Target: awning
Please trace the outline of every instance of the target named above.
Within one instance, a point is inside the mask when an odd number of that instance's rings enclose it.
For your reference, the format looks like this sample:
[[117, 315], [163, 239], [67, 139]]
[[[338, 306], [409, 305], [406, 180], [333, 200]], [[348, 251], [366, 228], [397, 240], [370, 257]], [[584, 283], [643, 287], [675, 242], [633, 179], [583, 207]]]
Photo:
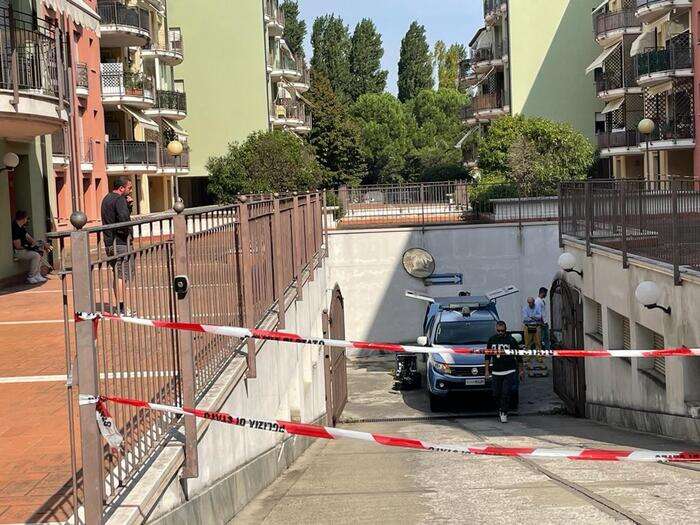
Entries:
[[478, 36], [476, 43], [476, 49], [489, 48], [491, 47], [494, 41], [494, 31], [490, 29], [487, 29]]
[[158, 132], [161, 130], [158, 124], [140, 111], [140, 110], [126, 106], [118, 105], [117, 107], [132, 117], [142, 126], [146, 129]]
[[100, 17], [89, 5], [85, 0], [43, 0], [44, 5], [59, 13], [62, 13], [72, 18], [75, 23], [93, 31], [99, 36], [100, 34]]
[[182, 142], [186, 142], [190, 134], [180, 126], [177, 122], [164, 118], [163, 122], [175, 132], [178, 138]]
[[613, 112], [621, 108], [624, 103], [625, 99], [626, 98], [622, 97], [621, 98], [613, 100], [607, 103], [605, 107], [600, 114], [605, 114]]
[[589, 74], [596, 69], [600, 68], [608, 57], [614, 52], [621, 46], [622, 40], [618, 39], [615, 43], [608, 47], [590, 64], [586, 70], [586, 74]]
[[642, 32], [633, 42], [630, 49], [630, 56], [635, 56], [642, 52], [646, 49], [655, 47], [656, 41], [656, 30], [660, 28], [664, 24], [670, 21], [671, 11], [664, 16], [657, 20], [643, 26]]
[[668, 81], [661, 84], [656, 85], [648, 88], [647, 92], [647, 96], [652, 97], [650, 96], [655, 96], [672, 90], [673, 86], [673, 81]]
[[471, 48], [473, 48], [475, 44], [478, 40], [481, 37], [482, 33], [486, 31], [486, 27], [481, 27], [481, 28], [477, 30], [477, 31], [470, 41], [468, 45]]

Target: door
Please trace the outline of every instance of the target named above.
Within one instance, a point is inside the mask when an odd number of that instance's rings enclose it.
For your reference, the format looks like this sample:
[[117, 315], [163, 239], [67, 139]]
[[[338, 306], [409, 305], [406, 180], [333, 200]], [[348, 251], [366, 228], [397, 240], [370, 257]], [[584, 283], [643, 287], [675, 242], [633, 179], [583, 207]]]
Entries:
[[[563, 279], [557, 279], [553, 283], [550, 294], [551, 316], [550, 338], [553, 349], [583, 349], [583, 307], [579, 292], [573, 288]], [[553, 358], [553, 375], [554, 391], [564, 402], [568, 412], [577, 417], [585, 417], [586, 390], [585, 371], [585, 360], [581, 358]]]
[[[324, 350], [324, 367], [326, 402], [326, 417], [328, 426], [335, 426], [340, 418], [347, 401], [347, 378], [345, 349], [326, 346]], [[337, 284], [332, 292], [329, 308], [323, 312], [323, 337], [341, 340], [345, 339], [344, 318], [344, 302], [342, 294]]]

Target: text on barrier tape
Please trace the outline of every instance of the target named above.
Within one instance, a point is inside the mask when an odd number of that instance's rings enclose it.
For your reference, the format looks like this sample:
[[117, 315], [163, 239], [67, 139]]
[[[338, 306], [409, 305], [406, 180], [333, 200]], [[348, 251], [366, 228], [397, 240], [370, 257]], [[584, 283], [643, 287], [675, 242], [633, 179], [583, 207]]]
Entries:
[[379, 343], [341, 340], [326, 338], [315, 338], [303, 336], [294, 333], [237, 327], [175, 322], [116, 315], [108, 313], [87, 313], [77, 312], [76, 321], [96, 321], [103, 319], [150, 327], [211, 334], [231, 337], [336, 347], [374, 351], [392, 352], [396, 353], [482, 355], [503, 355], [536, 356], [564, 358], [611, 358], [615, 357], [626, 358], [639, 357], [643, 358], [678, 357], [700, 357], [700, 350], [683, 347], [658, 350], [567, 350], [483, 349], [437, 346], [425, 347], [404, 345], [389, 343]]
[[[500, 456], [548, 459], [557, 458], [573, 460], [654, 462], [700, 462], [700, 452], [634, 450], [592, 449], [477, 446], [466, 446], [451, 444], [436, 444], [412, 438], [399, 437], [300, 423], [272, 420], [238, 417], [221, 412], [212, 412], [191, 408], [163, 405], [132, 399], [109, 396], [99, 397], [80, 395], [80, 405], [97, 404], [98, 422], [107, 410], [103, 403], [108, 401], [140, 408], [183, 415], [188, 415], [250, 429], [322, 439], [334, 439], [345, 438], [371, 442], [381, 445], [438, 452], [447, 452], [479, 456]], [[107, 425], [100, 425], [100, 430], [113, 448], [121, 443], [121, 437], [115, 438], [114, 422], [110, 419]]]

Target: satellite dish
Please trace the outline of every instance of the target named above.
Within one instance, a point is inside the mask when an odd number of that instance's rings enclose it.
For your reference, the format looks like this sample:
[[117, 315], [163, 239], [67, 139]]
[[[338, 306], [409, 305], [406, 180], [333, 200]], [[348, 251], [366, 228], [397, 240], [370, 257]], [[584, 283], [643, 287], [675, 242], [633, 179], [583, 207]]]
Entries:
[[423, 279], [430, 277], [435, 271], [436, 266], [434, 257], [427, 251], [421, 248], [410, 248], [403, 254], [402, 261], [403, 266], [406, 272], [414, 278]]

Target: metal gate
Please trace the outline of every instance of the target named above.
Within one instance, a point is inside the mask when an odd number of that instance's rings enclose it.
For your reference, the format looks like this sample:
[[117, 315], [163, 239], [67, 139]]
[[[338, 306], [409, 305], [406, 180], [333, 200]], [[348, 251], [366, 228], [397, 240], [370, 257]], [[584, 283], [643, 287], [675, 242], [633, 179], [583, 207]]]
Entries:
[[[347, 402], [347, 378], [345, 349], [336, 347], [325, 347], [324, 356], [325, 389], [326, 395], [326, 417], [328, 425], [335, 426]], [[344, 316], [344, 302], [342, 294], [337, 284], [332, 292], [329, 309], [323, 311], [323, 336], [335, 339], [345, 339]]]
[[[556, 279], [553, 284], [551, 290], [551, 340], [553, 348], [568, 349], [583, 349], [584, 338], [583, 321], [583, 309], [580, 293], [572, 287], [563, 279]], [[577, 417], [585, 417], [586, 388], [585, 373], [585, 360], [581, 358], [555, 358], [553, 364], [553, 380], [555, 393], [563, 400], [569, 413]]]

